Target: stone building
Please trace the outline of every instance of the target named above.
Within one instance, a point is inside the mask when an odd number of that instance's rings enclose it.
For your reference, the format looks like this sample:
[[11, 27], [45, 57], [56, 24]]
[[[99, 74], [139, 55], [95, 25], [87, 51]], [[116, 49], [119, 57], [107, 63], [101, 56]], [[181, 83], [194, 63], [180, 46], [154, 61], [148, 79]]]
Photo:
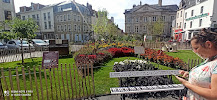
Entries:
[[35, 38], [44, 39], [52, 39], [56, 38], [54, 36], [54, 20], [53, 7], [58, 4], [48, 5], [44, 5], [37, 3], [31, 3], [31, 6], [29, 7], [25, 7], [27, 6], [20, 7], [20, 11], [19, 13], [20, 17], [22, 20], [26, 20], [26, 19], [30, 18], [34, 19], [37, 23], [38, 27], [39, 25], [37, 32], [36, 31], [37, 37]]
[[129, 34], [132, 34], [137, 33], [143, 35], [150, 35], [151, 31], [149, 27], [148, 29], [148, 25], [151, 23], [155, 23], [157, 20], [162, 19], [163, 22], [164, 20], [164, 25], [163, 34], [161, 34], [161, 36], [166, 37], [170, 37], [172, 32], [171, 33], [172, 27], [172, 22], [175, 18], [176, 16], [176, 12], [178, 8], [178, 6], [176, 5], [162, 5], [162, 0], [159, 0], [158, 3], [158, 4], [151, 5], [147, 4], [142, 5], [142, 3], [141, 1], [139, 5], [133, 5], [133, 8], [131, 9], [126, 9], [124, 13], [125, 15], [125, 32]]
[[88, 41], [90, 37], [90, 34], [92, 34], [91, 27], [91, 22], [92, 24], [91, 17], [93, 16], [93, 12], [92, 7], [91, 5], [87, 3], [87, 6], [82, 5], [77, 3], [74, 1], [68, 1], [66, 2], [65, 2], [55, 6], [54, 9], [55, 28], [55, 32], [56, 38], [63, 39], [67, 39], [72, 42], [77, 43], [83, 43]]

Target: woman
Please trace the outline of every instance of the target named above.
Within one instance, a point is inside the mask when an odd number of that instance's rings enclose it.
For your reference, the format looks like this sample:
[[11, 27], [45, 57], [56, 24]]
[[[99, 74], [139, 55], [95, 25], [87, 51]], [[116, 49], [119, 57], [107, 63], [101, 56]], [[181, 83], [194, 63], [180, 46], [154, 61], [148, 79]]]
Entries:
[[199, 65], [192, 68], [190, 72], [188, 72], [181, 70], [180, 73], [184, 77], [188, 77], [189, 75], [189, 80], [187, 81], [181, 78], [176, 76], [177, 79], [185, 86], [189, 89], [189, 90], [186, 97], [182, 98], [184, 99], [191, 100], [217, 100], [217, 33], [212, 32], [208, 31], [205, 29], [203, 29], [199, 34], [194, 36], [191, 40], [191, 43], [193, 51], [204, 59], [206, 59], [204, 62]]

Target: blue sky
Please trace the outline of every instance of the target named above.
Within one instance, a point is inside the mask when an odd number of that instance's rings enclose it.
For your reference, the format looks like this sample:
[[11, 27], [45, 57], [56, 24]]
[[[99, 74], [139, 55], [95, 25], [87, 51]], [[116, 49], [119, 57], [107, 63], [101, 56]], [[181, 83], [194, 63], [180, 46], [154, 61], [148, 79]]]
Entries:
[[[97, 11], [98, 10], [104, 8], [109, 12], [109, 16], [108, 16], [110, 19], [112, 15], [114, 18], [115, 24], [118, 24], [119, 28], [123, 29], [124, 31], [125, 27], [124, 22], [125, 21], [125, 17], [123, 13], [124, 13], [125, 9], [131, 9], [134, 4], [139, 5], [140, 3], [140, 1], [143, 3], [141, 4], [157, 4], [158, 2], [158, 0], [78, 0], [74, 0], [78, 3], [86, 5], [87, 2], [91, 4], [93, 7], [93, 9]], [[19, 7], [24, 6], [30, 6], [31, 4], [31, 2], [36, 3], [38, 3], [46, 5], [57, 3], [64, 1], [68, 1], [66, 0], [24, 0], [14, 0], [15, 4], [15, 8], [16, 12], [19, 12]], [[178, 5], [180, 1], [181, 0], [162, 0], [164, 6], [165, 5], [169, 5], [174, 4]]]

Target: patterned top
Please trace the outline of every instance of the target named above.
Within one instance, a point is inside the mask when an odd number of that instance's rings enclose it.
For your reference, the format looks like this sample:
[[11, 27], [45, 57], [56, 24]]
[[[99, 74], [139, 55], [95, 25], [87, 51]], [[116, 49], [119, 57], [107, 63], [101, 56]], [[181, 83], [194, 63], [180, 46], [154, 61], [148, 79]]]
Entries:
[[[206, 61], [205, 61], [199, 65], [194, 67], [189, 73], [189, 83], [205, 88], [210, 88], [211, 84], [211, 78], [212, 74], [217, 74], [217, 60], [211, 61], [209, 63], [207, 59]], [[206, 99], [193, 92], [190, 90], [189, 89], [187, 96], [187, 100], [206, 100]]]

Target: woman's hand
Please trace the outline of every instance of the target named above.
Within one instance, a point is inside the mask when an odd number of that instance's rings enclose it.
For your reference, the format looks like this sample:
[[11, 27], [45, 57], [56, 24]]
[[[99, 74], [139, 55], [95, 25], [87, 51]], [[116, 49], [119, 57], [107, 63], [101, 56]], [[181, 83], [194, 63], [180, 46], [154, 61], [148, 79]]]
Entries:
[[180, 77], [176, 76], [175, 76], [184, 86], [186, 83], [190, 83], [188, 81]]
[[181, 77], [185, 77], [185, 78], [189, 76], [189, 72], [182, 70], [179, 71], [179, 73], [183, 76]]

